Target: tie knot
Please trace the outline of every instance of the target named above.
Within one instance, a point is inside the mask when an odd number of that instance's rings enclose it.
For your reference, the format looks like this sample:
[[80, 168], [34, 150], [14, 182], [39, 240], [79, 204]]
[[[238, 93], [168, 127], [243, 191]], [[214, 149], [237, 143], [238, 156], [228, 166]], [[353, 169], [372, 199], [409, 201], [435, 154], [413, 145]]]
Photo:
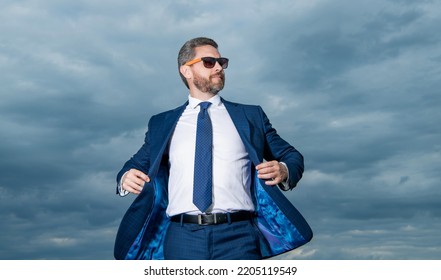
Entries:
[[213, 103], [209, 102], [203, 102], [199, 103], [199, 105], [201, 109], [201, 110], [205, 110]]

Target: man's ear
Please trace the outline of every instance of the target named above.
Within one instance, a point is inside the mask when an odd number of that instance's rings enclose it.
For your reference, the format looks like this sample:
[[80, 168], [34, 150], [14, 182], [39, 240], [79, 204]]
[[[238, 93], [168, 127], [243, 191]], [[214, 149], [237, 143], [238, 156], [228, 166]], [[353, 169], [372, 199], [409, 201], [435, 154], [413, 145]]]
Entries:
[[190, 79], [192, 77], [192, 73], [189, 66], [182, 65], [184, 66], [180, 66], [180, 72], [185, 78]]

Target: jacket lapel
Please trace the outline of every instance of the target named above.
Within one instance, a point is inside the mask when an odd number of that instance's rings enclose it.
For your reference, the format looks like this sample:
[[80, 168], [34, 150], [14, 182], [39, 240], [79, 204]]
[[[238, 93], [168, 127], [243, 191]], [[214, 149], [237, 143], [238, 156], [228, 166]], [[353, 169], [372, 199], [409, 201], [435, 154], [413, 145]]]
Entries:
[[188, 100], [186, 103], [179, 107], [167, 113], [157, 116], [157, 118], [150, 128], [152, 137], [151, 140], [151, 157], [153, 160], [149, 172], [149, 177], [155, 177], [157, 173], [162, 160], [163, 155], [172, 135], [177, 123], [179, 119], [188, 104]]
[[262, 160], [262, 156], [259, 155], [255, 147], [254, 148], [251, 132], [251, 126], [252, 122], [249, 121], [246, 113], [245, 112], [245, 107], [238, 104], [227, 101], [222, 99], [223, 102], [244, 144], [251, 160], [255, 165], [259, 164]]

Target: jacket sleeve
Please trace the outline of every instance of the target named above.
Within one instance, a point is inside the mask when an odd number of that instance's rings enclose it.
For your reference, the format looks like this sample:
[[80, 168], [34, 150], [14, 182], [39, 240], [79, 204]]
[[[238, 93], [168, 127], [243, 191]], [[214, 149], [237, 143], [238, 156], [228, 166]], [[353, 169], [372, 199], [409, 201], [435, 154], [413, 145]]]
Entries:
[[124, 164], [122, 168], [118, 173], [116, 179], [117, 184], [116, 193], [119, 194], [120, 192], [119, 184], [121, 179], [125, 172], [129, 171], [131, 169], [136, 169], [141, 171], [147, 175], [149, 170], [150, 164], [150, 127], [151, 119], [149, 122], [148, 129], [145, 135], [144, 143], [138, 151]]
[[[262, 118], [265, 137], [264, 152], [264, 158], [269, 161], [274, 160], [285, 163], [289, 171], [289, 178], [288, 182], [289, 189], [293, 189], [297, 184], [302, 177], [304, 170], [304, 160], [302, 154], [296, 149], [291, 145], [279, 136], [277, 132], [272, 126], [268, 118], [260, 106], [259, 108]], [[283, 185], [279, 187], [283, 189]]]

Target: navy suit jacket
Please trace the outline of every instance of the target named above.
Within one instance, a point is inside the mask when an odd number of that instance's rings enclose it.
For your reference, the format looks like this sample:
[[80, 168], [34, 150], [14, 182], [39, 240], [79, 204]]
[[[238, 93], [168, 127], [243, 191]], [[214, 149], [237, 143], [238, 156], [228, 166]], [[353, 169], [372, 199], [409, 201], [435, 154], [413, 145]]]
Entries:
[[[151, 181], [145, 184], [143, 190], [135, 199], [122, 219], [116, 238], [114, 250], [115, 259], [164, 259], [163, 248], [164, 236], [170, 221], [165, 212], [168, 202], [167, 194], [168, 174], [168, 151], [167, 147], [178, 120], [188, 103], [177, 108], [154, 116], [149, 121], [144, 144], [140, 149], [123, 167], [116, 177], [118, 183], [123, 174], [132, 168], [140, 170], [149, 176]], [[312, 230], [302, 216], [277, 187], [265, 185], [263, 181], [257, 178], [257, 172], [252, 168], [253, 175], [252, 194], [256, 210], [255, 224], [259, 230], [260, 238], [260, 247], [263, 258], [271, 257], [296, 248], [310, 241], [312, 237]], [[265, 160], [269, 161], [276, 160], [286, 163], [289, 170], [289, 185], [290, 189], [294, 188], [302, 176], [304, 167], [303, 162], [303, 156], [293, 147], [281, 138], [272, 126], [260, 106], [246, 105], [229, 102], [222, 99], [245, 146], [254, 167]]]

